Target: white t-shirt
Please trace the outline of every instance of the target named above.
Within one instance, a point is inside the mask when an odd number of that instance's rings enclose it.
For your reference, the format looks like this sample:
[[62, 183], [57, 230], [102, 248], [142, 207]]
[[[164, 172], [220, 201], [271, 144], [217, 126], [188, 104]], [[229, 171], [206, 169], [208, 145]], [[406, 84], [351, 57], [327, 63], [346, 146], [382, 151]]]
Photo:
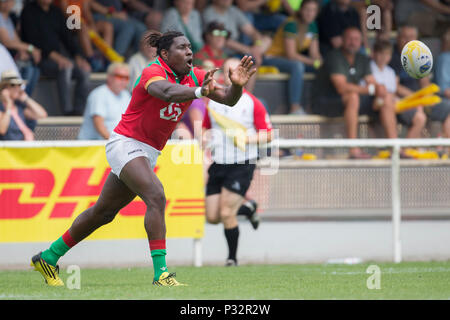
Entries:
[[118, 96], [112, 92], [106, 84], [103, 84], [92, 91], [88, 97], [82, 125], [79, 134], [78, 139], [83, 140], [102, 140], [104, 139], [95, 128], [93, 121], [93, 116], [96, 115], [103, 117], [105, 126], [110, 134], [119, 122], [122, 115], [126, 110], [130, 101], [131, 97], [128, 91], [124, 89]]
[[212, 135], [210, 145], [212, 153], [212, 158], [214, 162], [221, 164], [225, 164], [242, 163], [247, 160], [255, 160], [258, 156], [258, 146], [255, 144], [247, 144], [244, 151], [234, 145], [234, 141], [231, 137], [226, 135], [223, 127], [217, 121], [217, 116], [224, 117], [245, 127], [247, 136], [255, 135], [258, 130], [272, 130], [272, 126], [269, 117], [263, 104], [255, 97], [244, 90], [243, 94], [235, 106], [232, 107], [210, 100], [207, 107], [204, 118], [203, 127], [207, 129], [212, 129]]
[[390, 66], [386, 65], [383, 69], [384, 70], [380, 70], [376, 63], [372, 60], [370, 64], [371, 71], [374, 77], [376, 82], [385, 86], [388, 92], [393, 93], [397, 92], [397, 87], [396, 76], [395, 72]]

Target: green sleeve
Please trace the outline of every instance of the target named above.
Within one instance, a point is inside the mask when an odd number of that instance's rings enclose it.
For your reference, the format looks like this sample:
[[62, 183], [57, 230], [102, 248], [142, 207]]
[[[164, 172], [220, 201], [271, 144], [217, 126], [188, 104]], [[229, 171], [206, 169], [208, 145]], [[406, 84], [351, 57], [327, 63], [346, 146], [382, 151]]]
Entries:
[[283, 28], [284, 35], [287, 36], [297, 35], [298, 31], [297, 27], [297, 23], [294, 21], [287, 21]]

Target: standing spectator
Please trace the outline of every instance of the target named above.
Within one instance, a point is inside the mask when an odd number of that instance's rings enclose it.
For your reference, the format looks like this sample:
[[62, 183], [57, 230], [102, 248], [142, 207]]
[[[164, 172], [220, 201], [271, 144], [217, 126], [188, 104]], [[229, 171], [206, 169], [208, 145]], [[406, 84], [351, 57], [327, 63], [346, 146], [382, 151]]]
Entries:
[[[319, 33], [320, 49], [323, 56], [332, 49], [341, 47], [343, 42], [342, 36], [345, 29], [349, 27], [355, 27], [360, 29], [360, 20], [358, 12], [350, 4], [352, 0], [330, 0], [321, 10], [317, 20]], [[364, 37], [362, 43], [368, 48], [368, 41], [366, 37]]]
[[290, 109], [290, 113], [295, 114], [306, 114], [301, 105], [301, 97], [303, 86], [303, 75], [305, 70], [305, 66], [309, 66], [313, 70], [321, 65], [322, 60], [319, 49], [319, 45], [317, 33], [317, 26], [314, 22], [319, 10], [319, 6], [317, 0], [303, 0], [302, 4], [296, 15], [285, 20], [275, 34], [271, 47], [267, 50], [263, 64], [276, 66], [280, 71], [290, 74], [288, 86], [288, 90]]
[[114, 63], [108, 67], [106, 84], [101, 85], [92, 91], [89, 95], [82, 125], [79, 134], [78, 139], [85, 140], [97, 140], [108, 139], [112, 131], [116, 126], [120, 120], [122, 115], [125, 111], [130, 101], [131, 97], [129, 93], [126, 89], [129, 81], [129, 69], [126, 64]]
[[128, 15], [124, 8], [121, 0], [94, 0], [92, 4], [93, 17], [95, 21], [106, 21], [112, 23], [114, 30], [114, 48], [121, 56], [126, 56], [128, 48], [129, 49], [131, 45], [134, 53], [139, 50], [139, 44], [143, 34], [148, 28], [140, 21], [135, 18]]
[[222, 67], [226, 59], [228, 59], [228, 55], [224, 51], [226, 41], [229, 36], [229, 32], [225, 28], [223, 24], [216, 22], [212, 22], [207, 25], [203, 34], [204, 43], [205, 43], [204, 47], [198, 52], [194, 56], [194, 65], [195, 65], [207, 71], [214, 68], [220, 68], [214, 75], [220, 82], [223, 82], [223, 78]]
[[[344, 116], [347, 137], [351, 139], [357, 138], [358, 130], [358, 116], [362, 114], [375, 115], [375, 111], [379, 111], [380, 119], [388, 138], [397, 138], [397, 126], [394, 100], [390, 99], [384, 86], [376, 84], [375, 80], [370, 70], [370, 59], [359, 52], [362, 40], [361, 32], [355, 27], [350, 27], [343, 32], [341, 48], [330, 51], [324, 60], [324, 64], [319, 71], [313, 91], [312, 109], [314, 113], [330, 117]], [[350, 148], [350, 158], [365, 159], [370, 158], [370, 155], [364, 152], [359, 148]]]
[[[91, 69], [89, 64], [83, 56], [80, 47], [70, 31], [67, 27], [65, 18], [61, 10], [52, 4], [52, 0], [37, 0], [27, 4], [22, 11], [21, 20], [22, 36], [23, 40], [31, 44], [41, 50], [42, 54], [42, 59], [39, 65], [42, 74], [49, 77], [56, 77], [60, 105], [64, 115], [82, 115], [89, 88], [89, 77]], [[76, 81], [74, 99], [73, 104], [70, 95], [71, 81], [73, 77]], [[71, 58], [64, 56], [62, 44], [70, 56]]]
[[435, 68], [434, 68], [436, 84], [440, 87], [441, 91], [442, 99], [441, 103], [433, 107], [431, 111], [430, 118], [433, 120], [442, 121], [442, 136], [446, 138], [450, 138], [450, 27], [444, 34], [442, 38], [442, 45], [441, 52], [437, 59]]
[[201, 17], [198, 11], [194, 8], [195, 0], [174, 0], [174, 7], [169, 9], [165, 12], [161, 28], [161, 32], [174, 31], [178, 31], [183, 33], [187, 37], [191, 44], [193, 53], [197, 52], [203, 47], [202, 30], [202, 24]]
[[6, 71], [1, 73], [0, 90], [0, 140], [23, 140], [30, 141], [34, 140], [34, 134], [32, 129], [27, 124], [27, 120], [34, 121], [47, 117], [47, 114], [44, 108], [38, 103], [28, 96], [28, 95], [21, 87], [24, 83], [24, 82], [15, 71]]
[[10, 17], [12, 11], [14, 6], [14, 0], [0, 0], [0, 41], [10, 52], [14, 57], [21, 75], [27, 82], [26, 91], [28, 95], [31, 95], [38, 80], [40, 75], [39, 69], [36, 65], [41, 61], [41, 51], [33, 46], [32, 44], [24, 42], [21, 40], [16, 32], [13, 22]]
[[58, 2], [61, 9], [66, 15], [72, 14], [67, 12], [67, 7], [75, 5], [80, 9], [82, 21], [81, 22], [81, 28], [73, 30], [76, 32], [84, 54], [89, 62], [93, 72], [99, 72], [104, 71], [104, 60], [99, 53], [95, 52], [88, 32], [91, 30], [98, 33], [110, 47], [112, 47], [114, 32], [112, 24], [106, 21], [99, 21], [95, 22], [91, 10], [91, 5], [93, 0], [59, 0]]
[[136, 81], [142, 73], [143, 69], [149, 65], [152, 62], [156, 60], [156, 48], [149, 46], [145, 40], [147, 35], [145, 33], [141, 39], [140, 50], [131, 57], [128, 62], [130, 75], [130, 80], [128, 86], [128, 91], [131, 93], [135, 85]]
[[[374, 45], [373, 59], [370, 64], [372, 73], [377, 83], [385, 86], [388, 93], [386, 94], [393, 96], [388, 98], [396, 101], [403, 95], [397, 94], [399, 79], [395, 72], [388, 64], [391, 60], [392, 54], [392, 44], [387, 40], [378, 40]], [[420, 138], [422, 131], [425, 126], [427, 118], [422, 106], [413, 109], [407, 110], [397, 115], [398, 122], [408, 127], [407, 138]]]

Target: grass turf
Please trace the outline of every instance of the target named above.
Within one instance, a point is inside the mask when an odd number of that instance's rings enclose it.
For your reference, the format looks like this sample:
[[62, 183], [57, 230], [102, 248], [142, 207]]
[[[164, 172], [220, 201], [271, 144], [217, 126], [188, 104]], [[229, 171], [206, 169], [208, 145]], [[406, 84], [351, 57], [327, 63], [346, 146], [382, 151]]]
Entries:
[[[226, 300], [243, 299], [251, 300], [276, 299], [293, 300], [302, 299], [450, 299], [450, 261], [448, 262], [410, 262], [398, 264], [375, 263], [381, 270], [380, 289], [367, 289], [367, 281], [370, 276], [366, 271], [370, 263], [351, 265], [318, 264], [292, 265], [249, 265], [229, 268], [210, 266], [200, 268], [179, 266], [169, 268], [171, 272], [177, 272], [177, 280], [190, 286], [172, 288], [152, 286], [152, 268], [139, 268], [81, 269], [81, 289], [69, 289], [65, 287], [55, 288], [48, 287], [39, 273], [28, 270], [0, 270], [0, 299], [158, 299], [211, 300], [222, 299]], [[71, 275], [67, 273], [67, 269], [61, 269], [61, 278], [66, 282]]]

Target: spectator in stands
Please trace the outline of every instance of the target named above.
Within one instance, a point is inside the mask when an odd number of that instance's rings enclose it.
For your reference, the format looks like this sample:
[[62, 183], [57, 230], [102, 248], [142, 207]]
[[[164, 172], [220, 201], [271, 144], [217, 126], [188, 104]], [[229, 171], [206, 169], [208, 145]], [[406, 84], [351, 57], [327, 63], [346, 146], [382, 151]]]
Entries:
[[41, 51], [33, 46], [32, 44], [22, 41], [16, 32], [13, 22], [10, 16], [14, 6], [14, 0], [0, 0], [0, 41], [10, 52], [12, 56], [13, 56], [18, 67], [21, 75], [27, 82], [26, 91], [28, 95], [31, 95], [38, 80], [40, 75], [39, 69], [36, 65], [41, 61]]
[[126, 0], [122, 3], [124, 3], [128, 13], [130, 17], [132, 17], [144, 23], [148, 29], [155, 30], [159, 30], [161, 22], [163, 17], [162, 10], [158, 9], [152, 2], [156, 1]]
[[[401, 53], [402, 49], [407, 42], [418, 39], [418, 28], [410, 25], [404, 25], [398, 29], [396, 42], [391, 60], [389, 64], [394, 70], [399, 77], [399, 83], [397, 92], [401, 98], [413, 93], [414, 92], [431, 84], [430, 76], [420, 79], [415, 79], [409, 76], [403, 68], [401, 64]], [[450, 112], [448, 104], [441, 103], [440, 104], [433, 106], [429, 112], [429, 119], [433, 121], [438, 121], [444, 124], [444, 128]], [[436, 66], [434, 70], [438, 70]], [[449, 133], [448, 131], [444, 135]]]
[[[392, 54], [392, 44], [387, 40], [379, 40], [374, 44], [373, 51], [373, 59], [370, 63], [372, 73], [377, 83], [385, 86], [389, 99], [393, 99], [395, 101], [404, 96], [405, 92], [401, 90], [397, 95], [399, 79], [395, 72], [388, 64], [391, 60]], [[427, 118], [422, 106], [417, 108], [416, 108], [405, 111], [397, 115], [397, 121], [408, 127], [407, 138], [420, 138], [422, 130], [425, 126]], [[413, 93], [408, 91], [407, 94]]]
[[145, 40], [147, 34], [143, 34], [145, 35], [141, 38], [140, 50], [131, 57], [128, 62], [130, 75], [130, 80], [128, 86], [128, 91], [131, 93], [134, 87], [136, 81], [140, 76], [144, 68], [148, 66], [151, 62], [155, 61], [157, 55], [156, 48], [149, 46]]
[[[264, 37], [260, 34], [246, 17], [243, 12], [236, 7], [232, 5], [232, 0], [213, 0], [211, 5], [206, 8], [203, 13], [203, 19], [205, 24], [215, 21], [223, 24], [230, 33], [230, 35], [226, 43], [226, 53], [230, 55], [240, 55], [249, 54], [256, 60], [256, 65], [260, 65], [262, 62], [264, 52], [270, 43], [270, 38]], [[242, 32], [254, 40], [251, 46], [244, 44], [238, 41]]]
[[[323, 56], [325, 56], [327, 52], [334, 48], [340, 48], [343, 42], [342, 34], [345, 29], [349, 27], [355, 27], [359, 29], [361, 25], [359, 15], [355, 8], [350, 5], [351, 0], [330, 0], [321, 10], [317, 20], [319, 33], [320, 49]], [[368, 41], [367, 37], [364, 37], [362, 42], [367, 49], [368, 47]]]
[[95, 21], [106, 21], [112, 23], [114, 30], [114, 48], [119, 55], [126, 56], [127, 54], [127, 50], [132, 46], [133, 53], [139, 50], [139, 46], [140, 40], [143, 34], [147, 29], [145, 24], [135, 18], [128, 15], [124, 8], [121, 0], [94, 0], [92, 3], [93, 16]]
[[229, 32], [227, 31], [222, 23], [212, 22], [207, 25], [203, 34], [204, 43], [205, 43], [204, 47], [198, 52], [194, 56], [194, 65], [195, 65], [207, 71], [214, 68], [220, 68], [215, 74], [216, 79], [220, 79], [223, 80], [223, 74], [221, 70], [226, 59], [228, 59], [228, 55], [224, 51], [226, 41], [229, 36]]
[[[37, 0], [27, 4], [22, 11], [21, 20], [22, 39], [42, 51], [42, 60], [38, 65], [43, 75], [50, 77], [56, 77], [60, 105], [64, 115], [81, 115], [83, 112], [89, 88], [89, 79], [91, 68], [89, 63], [83, 56], [78, 43], [66, 25], [66, 20], [61, 10], [52, 4], [52, 0]], [[73, 104], [70, 98], [71, 78], [76, 79], [76, 83]], [[65, 48], [70, 58], [63, 53]]]
[[174, 0], [174, 7], [169, 9], [165, 12], [161, 28], [161, 32], [174, 31], [178, 31], [183, 33], [187, 37], [191, 44], [193, 53], [197, 52], [203, 47], [202, 30], [202, 24], [201, 17], [198, 11], [194, 8], [195, 0]]
[[290, 110], [290, 114], [306, 114], [301, 105], [301, 97], [303, 86], [303, 75], [305, 70], [305, 66], [309, 66], [311, 71], [321, 66], [322, 61], [317, 34], [317, 27], [315, 23], [315, 19], [319, 10], [319, 3], [315, 0], [303, 0], [302, 4], [296, 15], [286, 19], [277, 31], [274, 37], [272, 44], [267, 51], [263, 63], [265, 65], [272, 65], [278, 68], [282, 72], [289, 73], [290, 77], [288, 87]]
[[121, 63], [112, 63], [107, 70], [107, 78], [106, 83], [94, 89], [89, 95], [82, 125], [79, 134], [78, 139], [85, 140], [97, 140], [108, 139], [112, 131], [119, 122], [129, 103], [131, 98], [130, 93], [126, 90], [129, 80], [129, 70], [128, 65]]
[[436, 84], [440, 87], [441, 91], [442, 98], [442, 102], [432, 108], [430, 117], [433, 119], [439, 119], [442, 123], [442, 136], [450, 139], [450, 29], [449, 27], [442, 37], [441, 52], [436, 61], [436, 65], [434, 69], [435, 78]]
[[71, 10], [67, 11], [67, 7], [74, 5], [80, 9], [82, 21], [81, 22], [81, 28], [72, 30], [76, 32], [84, 54], [89, 62], [93, 72], [100, 72], [105, 70], [105, 62], [100, 53], [94, 51], [94, 48], [89, 35], [89, 31], [91, 30], [98, 33], [111, 48], [113, 45], [113, 38], [114, 34], [113, 25], [106, 21], [99, 21], [95, 22], [91, 10], [92, 0], [60, 0], [54, 3], [58, 3], [62, 11], [69, 17], [73, 13]]
[[4, 47], [0, 42], [0, 62], [1, 60], [0, 69], [0, 74], [5, 71], [12, 70], [19, 74], [19, 71], [16, 64], [13, 59], [6, 47]]
[[[320, 69], [313, 90], [312, 112], [329, 117], [344, 116], [347, 137], [351, 139], [357, 138], [358, 130], [358, 116], [362, 114], [375, 115], [378, 110], [387, 138], [397, 138], [397, 126], [394, 101], [390, 99], [384, 86], [376, 84], [375, 80], [370, 70], [370, 60], [366, 55], [359, 53], [362, 41], [362, 35], [357, 27], [350, 27], [345, 30], [342, 36], [342, 48], [331, 50], [324, 60], [324, 64]], [[350, 158], [365, 159], [370, 158], [370, 155], [364, 152], [359, 148], [350, 148]]]
[[30, 141], [34, 140], [34, 134], [32, 129], [27, 124], [30, 120], [34, 122], [39, 119], [47, 117], [47, 114], [44, 108], [30, 97], [21, 87], [25, 81], [20, 78], [18, 73], [14, 71], [5, 71], [1, 73], [0, 88], [0, 140], [21, 140]]
[[[246, 16], [251, 23], [258, 31], [263, 32], [275, 32], [281, 24], [287, 17], [287, 16], [278, 11], [278, 10], [274, 12], [270, 11], [267, 4], [269, 2], [266, 0], [236, 0], [236, 5]], [[290, 7], [287, 1], [283, 1], [286, 5]], [[246, 43], [251, 45], [251, 42]], [[282, 5], [280, 0], [280, 6]]]
[[440, 36], [450, 25], [450, 4], [448, 1], [440, 0], [395, 0], [395, 22], [397, 26], [408, 25], [416, 25], [422, 37]]

